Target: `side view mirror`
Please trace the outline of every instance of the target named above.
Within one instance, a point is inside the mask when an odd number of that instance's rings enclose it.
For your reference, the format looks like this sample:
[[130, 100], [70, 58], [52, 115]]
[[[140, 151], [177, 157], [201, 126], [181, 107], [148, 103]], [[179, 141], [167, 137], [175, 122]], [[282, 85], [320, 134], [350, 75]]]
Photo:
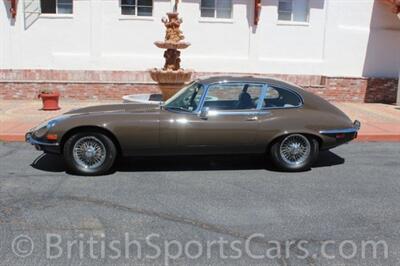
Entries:
[[200, 112], [199, 115], [200, 118], [203, 119], [207, 119], [209, 114], [209, 109], [210, 111], [209, 107], [203, 107]]

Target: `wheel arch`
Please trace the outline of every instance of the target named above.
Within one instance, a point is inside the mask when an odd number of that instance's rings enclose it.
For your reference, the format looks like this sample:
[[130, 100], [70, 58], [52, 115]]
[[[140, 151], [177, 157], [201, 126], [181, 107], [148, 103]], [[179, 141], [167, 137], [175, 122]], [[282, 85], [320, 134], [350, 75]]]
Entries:
[[271, 141], [270, 140], [266, 147], [266, 151], [268, 154], [270, 150], [272, 145], [278, 141], [284, 138], [289, 135], [294, 134], [299, 134], [314, 138], [317, 140], [320, 149], [323, 145], [323, 139], [319, 136], [316, 134], [308, 132], [295, 131], [293, 132], [283, 132], [274, 136]]
[[63, 135], [60, 142], [60, 148], [61, 152], [63, 151], [65, 142], [73, 135], [77, 133], [86, 132], [94, 132], [101, 133], [109, 137], [114, 144], [117, 150], [118, 155], [122, 155], [122, 149], [120, 144], [118, 140], [114, 134], [108, 129], [102, 127], [96, 126], [79, 126], [70, 129], [64, 134]]

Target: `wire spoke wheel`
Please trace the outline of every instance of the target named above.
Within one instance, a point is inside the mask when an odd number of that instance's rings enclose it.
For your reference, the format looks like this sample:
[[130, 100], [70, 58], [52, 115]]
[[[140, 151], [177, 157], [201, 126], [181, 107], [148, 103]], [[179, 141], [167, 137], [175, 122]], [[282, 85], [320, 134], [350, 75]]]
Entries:
[[97, 137], [91, 136], [86, 136], [81, 138], [76, 141], [73, 147], [73, 157], [76, 163], [82, 167], [88, 169], [94, 169], [101, 166], [105, 162], [106, 156], [106, 149], [102, 141], [100, 141]]
[[303, 163], [309, 158], [311, 151], [311, 145], [309, 141], [305, 136], [298, 134], [288, 135], [280, 144], [279, 152], [281, 157], [287, 164], [295, 166]]

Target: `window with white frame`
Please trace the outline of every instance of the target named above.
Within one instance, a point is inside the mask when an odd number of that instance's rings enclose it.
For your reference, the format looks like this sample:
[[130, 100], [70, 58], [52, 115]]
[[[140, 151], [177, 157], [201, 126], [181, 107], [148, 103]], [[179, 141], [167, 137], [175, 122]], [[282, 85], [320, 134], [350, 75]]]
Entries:
[[41, 9], [41, 13], [46, 14], [72, 14], [73, 12], [73, 0], [42, 0], [40, 1]]
[[283, 21], [304, 22], [308, 22], [309, 18], [309, 0], [279, 0], [278, 11], [278, 20]]
[[152, 16], [153, 8], [153, 0], [120, 0], [121, 12], [122, 15], [127, 15], [146, 16]]
[[201, 0], [201, 17], [214, 18], [224, 18], [228, 19], [232, 18], [232, 0]]

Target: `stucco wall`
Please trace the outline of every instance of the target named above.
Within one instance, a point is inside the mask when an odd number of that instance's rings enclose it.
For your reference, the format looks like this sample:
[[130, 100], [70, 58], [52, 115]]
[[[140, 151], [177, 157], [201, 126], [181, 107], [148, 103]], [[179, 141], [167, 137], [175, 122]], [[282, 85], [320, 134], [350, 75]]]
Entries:
[[[397, 77], [400, 66], [400, 20], [383, 4], [369, 0], [358, 1], [310, 0], [310, 25], [282, 25], [277, 22], [277, 0], [263, 0], [259, 27], [253, 27], [253, 7], [249, 0], [234, 0], [233, 19], [228, 21], [206, 20], [200, 18], [199, 0], [181, 2], [180, 11], [184, 20], [182, 29], [193, 46], [182, 52], [183, 66], [199, 71], [216, 72], [240, 72], [267, 73], [367, 77]], [[128, 70], [143, 70], [163, 64], [162, 51], [153, 45], [153, 41], [163, 39], [163, 26], [159, 20], [172, 8], [169, 0], [155, 0], [153, 18], [147, 19], [121, 17], [117, 0], [74, 0], [74, 14], [70, 16], [41, 16], [28, 27], [25, 22], [23, 7], [24, 0], [19, 0], [16, 22], [10, 20], [8, 12], [8, 1], [2, 1], [0, 8], [0, 68], [7, 69]]]

